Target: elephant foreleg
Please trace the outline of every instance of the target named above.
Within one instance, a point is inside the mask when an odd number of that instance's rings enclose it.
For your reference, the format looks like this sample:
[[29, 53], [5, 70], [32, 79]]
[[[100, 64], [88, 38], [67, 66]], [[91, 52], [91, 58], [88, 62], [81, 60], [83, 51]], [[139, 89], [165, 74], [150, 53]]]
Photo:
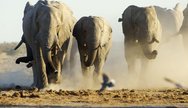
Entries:
[[102, 82], [102, 80], [103, 68], [105, 61], [104, 59], [99, 61], [97, 60], [98, 61], [94, 63], [95, 68], [94, 71], [93, 76], [95, 87], [97, 84], [97, 86], [101, 84]]
[[18, 57], [20, 58], [16, 59], [16, 64], [20, 64], [20, 62], [27, 63], [31, 61], [32, 59], [28, 57]]
[[37, 78], [35, 79], [36, 81], [36, 87], [40, 88], [44, 88], [48, 86], [48, 81], [47, 77], [45, 64], [43, 59], [42, 57], [42, 53], [41, 49], [37, 43], [34, 43], [37, 45], [34, 45], [34, 49], [33, 51], [35, 52], [33, 52], [35, 60], [35, 65], [36, 63], [35, 67], [36, 65], [35, 69], [36, 68], [33, 74], [35, 75], [33, 76]]

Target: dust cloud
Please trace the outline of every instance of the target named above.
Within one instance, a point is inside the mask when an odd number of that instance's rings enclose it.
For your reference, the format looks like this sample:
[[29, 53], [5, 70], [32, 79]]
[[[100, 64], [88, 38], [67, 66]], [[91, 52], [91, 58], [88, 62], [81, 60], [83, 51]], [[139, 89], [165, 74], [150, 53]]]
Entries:
[[[148, 68], [146, 72], [141, 72], [135, 76], [130, 76], [127, 67], [126, 59], [124, 57], [124, 46], [123, 41], [113, 42], [113, 46], [109, 54], [105, 65], [104, 66], [104, 71], [110, 78], [115, 80], [116, 84], [113, 89], [132, 88], [136, 89], [145, 88], [172, 88], [177, 87], [173, 84], [166, 81], [165, 82], [165, 78], [168, 78], [180, 84], [185, 87], [188, 87], [188, 58], [184, 48], [181, 35], [175, 36], [166, 41], [159, 46], [158, 55], [156, 59], [149, 62]], [[6, 87], [18, 85], [27, 86], [31, 86], [33, 78], [31, 69], [26, 68], [26, 64], [15, 64], [15, 59], [26, 54], [21, 55], [11, 56], [4, 54], [6, 53], [1, 53], [0, 58], [0, 87]], [[85, 81], [83, 78], [79, 59], [79, 55], [77, 52], [76, 57], [76, 66], [70, 70], [68, 68], [63, 71], [63, 80], [62, 84], [58, 85], [49, 85], [48, 89], [58, 89], [71, 90], [86, 89], [87, 87], [92, 88], [91, 85], [92, 85], [91, 81]], [[139, 79], [139, 76], [144, 76], [144, 81]], [[88, 79], [93, 79], [91, 77]], [[92, 72], [91, 75], [92, 76]]]
[[24, 55], [22, 55], [10, 56], [5, 53], [0, 53], [0, 88], [5, 87], [10, 87], [14, 86], [19, 85], [27, 86], [32, 84], [32, 73], [31, 69], [27, 69], [25, 65], [26, 64], [22, 64], [18, 65], [15, 63], [16, 58], [22, 56]]

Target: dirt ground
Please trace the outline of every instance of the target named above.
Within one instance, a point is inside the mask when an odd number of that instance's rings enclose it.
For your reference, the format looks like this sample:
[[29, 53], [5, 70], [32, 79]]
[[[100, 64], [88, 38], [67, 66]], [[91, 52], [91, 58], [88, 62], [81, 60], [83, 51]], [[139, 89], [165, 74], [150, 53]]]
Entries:
[[67, 91], [61, 90], [57, 91], [51, 90], [44, 90], [46, 91], [35, 89], [37, 88], [32, 88], [34, 89], [11, 89], [1, 90], [0, 93], [0, 104], [1, 106], [20, 105], [32, 105], [36, 106], [40, 105], [45, 106], [43, 105], [50, 106], [79, 106], [83, 107], [90, 106], [110, 106], [108, 107], [117, 106], [167, 106], [180, 107], [184, 106], [188, 106], [188, 89], [164, 89], [156, 90], [158, 89], [137, 90], [131, 89], [113, 90], [111, 91], [107, 90], [101, 93], [97, 91], [91, 90]]

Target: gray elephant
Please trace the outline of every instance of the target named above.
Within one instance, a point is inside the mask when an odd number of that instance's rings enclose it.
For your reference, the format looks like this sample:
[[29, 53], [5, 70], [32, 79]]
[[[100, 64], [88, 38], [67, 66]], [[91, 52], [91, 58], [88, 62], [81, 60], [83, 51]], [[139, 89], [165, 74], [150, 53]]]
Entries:
[[83, 74], [86, 79], [90, 76], [87, 75], [92, 71], [91, 69], [93, 65], [94, 67], [94, 71], [93, 75], [94, 77], [95, 85], [98, 85], [102, 80], [103, 67], [107, 58], [107, 56], [109, 52], [112, 45], [112, 29], [105, 19], [101, 17], [94, 16], [90, 16], [88, 17], [82, 17], [75, 25], [73, 31], [73, 35], [76, 38], [80, 55], [81, 65]]
[[172, 9], [170, 9], [162, 8], [158, 6], [154, 6], [159, 20], [162, 27], [162, 43], [169, 41], [170, 38], [171, 40], [172, 36], [173, 38], [175, 33], [176, 35], [178, 31], [179, 31], [183, 21], [183, 10], [182, 10], [180, 5], [178, 2], [175, 7]]
[[24, 39], [25, 37], [26, 44], [28, 44], [32, 50], [33, 58], [33, 65], [34, 85], [39, 88], [43, 88], [47, 86], [49, 82], [50, 83], [57, 83], [61, 81], [61, 74], [63, 62], [66, 55], [70, 37], [72, 34], [73, 27], [75, 23], [75, 19], [72, 12], [65, 4], [55, 1], [44, 1], [40, 0], [33, 6], [28, 3], [27, 2], [24, 12], [23, 25]]
[[122, 20], [122, 26], [125, 39], [124, 37], [124, 39], [125, 57], [128, 65], [128, 69], [129, 73], [135, 73], [136, 69], [136, 64], [137, 60], [140, 60], [141, 69], [140, 70], [141, 72], [145, 71], [146, 68], [148, 64], [148, 61], [156, 58], [158, 53], [157, 49], [160, 42], [162, 32], [160, 23], [157, 17], [157, 15], [154, 7], [139, 7], [132, 5], [125, 9], [125, 10], [122, 15], [122, 19], [121, 17], [119, 20], [120, 23]]

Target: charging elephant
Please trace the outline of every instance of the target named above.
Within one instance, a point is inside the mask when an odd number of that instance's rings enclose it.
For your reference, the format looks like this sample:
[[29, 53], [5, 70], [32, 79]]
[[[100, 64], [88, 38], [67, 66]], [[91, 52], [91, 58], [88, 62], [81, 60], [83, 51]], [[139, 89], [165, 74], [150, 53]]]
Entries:
[[80, 55], [81, 65], [83, 74], [85, 78], [89, 77], [88, 75], [91, 71], [91, 67], [94, 66], [94, 78], [97, 85], [99, 83], [96, 81], [101, 81], [103, 71], [103, 67], [107, 58], [107, 56], [112, 45], [112, 29], [105, 19], [101, 17], [94, 16], [90, 16], [88, 17], [83, 17], [76, 23], [74, 28], [73, 31], [73, 35], [76, 38]]
[[124, 37], [124, 39], [125, 57], [128, 65], [128, 69], [129, 73], [135, 73], [136, 69], [136, 63], [137, 59], [139, 59], [141, 63], [140, 62], [141, 68], [141, 72], [145, 70], [147, 66], [149, 60], [155, 59], [157, 57], [158, 51], [157, 51], [159, 43], [160, 43], [161, 35], [162, 32], [160, 23], [157, 17], [157, 15], [154, 7], [139, 7], [132, 5], [125, 9], [125, 10], [122, 15], [122, 18], [119, 18], [119, 22], [122, 22], [122, 26], [125, 39]]
[[[56, 83], [60, 82], [61, 78], [62, 64], [63, 66], [64, 59], [66, 55], [70, 37], [72, 34], [73, 27], [75, 23], [75, 19], [72, 12], [65, 4], [55, 1], [44, 1], [40, 0], [33, 6], [29, 4], [31, 3], [27, 3], [24, 11], [23, 26], [24, 38], [26, 42], [30, 47], [32, 49], [33, 59], [34, 60], [33, 65], [35, 68], [33, 71], [34, 76], [34, 80], [35, 86], [39, 88], [43, 88], [47, 86], [49, 82], [50, 83]], [[33, 7], [32, 9], [29, 7]], [[30, 9], [30, 11], [26, 10]]]

